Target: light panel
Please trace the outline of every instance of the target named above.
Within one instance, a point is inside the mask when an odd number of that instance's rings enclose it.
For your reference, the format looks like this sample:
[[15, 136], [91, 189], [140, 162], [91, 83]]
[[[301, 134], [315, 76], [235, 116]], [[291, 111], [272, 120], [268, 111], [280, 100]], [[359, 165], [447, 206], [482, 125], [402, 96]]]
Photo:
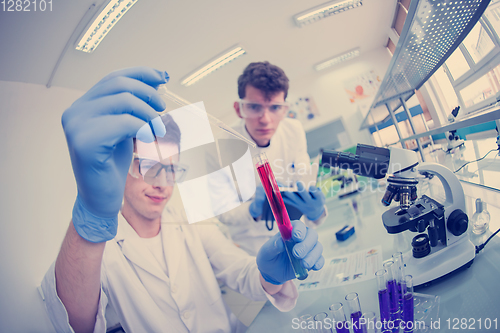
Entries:
[[362, 0], [336, 0], [321, 5], [300, 13], [294, 16], [294, 20], [296, 24], [300, 27], [304, 25], [312, 23], [326, 17], [340, 13], [355, 8], [362, 6]]
[[357, 57], [360, 53], [359, 48], [356, 48], [340, 55], [338, 55], [334, 57], [315, 65], [314, 68], [318, 71], [328, 68], [340, 63], [351, 59]]
[[180, 83], [185, 86], [189, 86], [200, 80], [209, 74], [215, 71], [226, 64], [246, 53], [246, 52], [242, 47], [237, 45], [224, 52], [223, 53], [194, 71], [193, 73], [184, 78]]
[[123, 16], [138, 0], [111, 0], [105, 8], [100, 13], [84, 34], [76, 46], [76, 49], [84, 52], [91, 53], [94, 51], [108, 33]]

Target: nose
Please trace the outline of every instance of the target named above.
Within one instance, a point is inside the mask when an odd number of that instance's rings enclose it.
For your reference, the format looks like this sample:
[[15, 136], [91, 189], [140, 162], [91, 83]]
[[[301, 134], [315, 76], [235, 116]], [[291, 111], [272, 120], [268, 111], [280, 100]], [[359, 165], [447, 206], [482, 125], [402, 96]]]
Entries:
[[153, 183], [151, 185], [154, 187], [160, 188], [161, 187], [167, 187], [168, 185], [166, 170], [164, 169], [162, 169], [158, 175], [153, 179]]
[[271, 115], [269, 110], [266, 106], [266, 108], [263, 114], [259, 119], [259, 122], [265, 124], [271, 122]]

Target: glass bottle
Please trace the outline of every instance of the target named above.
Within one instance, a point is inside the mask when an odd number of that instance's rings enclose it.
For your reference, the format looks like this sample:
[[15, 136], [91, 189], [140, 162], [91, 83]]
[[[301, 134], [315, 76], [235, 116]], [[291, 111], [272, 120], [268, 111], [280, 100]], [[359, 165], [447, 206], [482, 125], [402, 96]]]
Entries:
[[476, 211], [473, 215], [471, 220], [472, 228], [472, 232], [477, 235], [480, 235], [486, 232], [489, 228], [490, 219], [490, 215], [486, 208], [486, 203], [479, 198], [476, 201]]

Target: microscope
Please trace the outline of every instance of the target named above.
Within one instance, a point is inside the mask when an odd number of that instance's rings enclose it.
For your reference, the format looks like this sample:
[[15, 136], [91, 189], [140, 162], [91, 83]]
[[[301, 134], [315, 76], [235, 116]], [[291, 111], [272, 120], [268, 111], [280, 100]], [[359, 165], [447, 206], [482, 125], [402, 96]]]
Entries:
[[[418, 234], [412, 240], [412, 249], [402, 255], [406, 265], [405, 273], [413, 276], [414, 287], [424, 286], [443, 278], [457, 271], [470, 267], [475, 257], [475, 248], [470, 240], [467, 232], [468, 224], [468, 218], [465, 212], [465, 196], [460, 182], [451, 170], [441, 165], [433, 163], [419, 163], [418, 156], [414, 151], [396, 148], [383, 148], [358, 144], [356, 154], [336, 151], [323, 150], [321, 162], [324, 167], [338, 167], [344, 169], [350, 169], [357, 175], [379, 179], [383, 178], [388, 174], [386, 191], [382, 199], [382, 204], [389, 207], [394, 199], [399, 205], [388, 209], [382, 216], [383, 223], [388, 233], [394, 234], [409, 230]], [[420, 178], [437, 176], [443, 186], [446, 198], [444, 202], [439, 202], [425, 195], [419, 197], [417, 193], [417, 185]]]

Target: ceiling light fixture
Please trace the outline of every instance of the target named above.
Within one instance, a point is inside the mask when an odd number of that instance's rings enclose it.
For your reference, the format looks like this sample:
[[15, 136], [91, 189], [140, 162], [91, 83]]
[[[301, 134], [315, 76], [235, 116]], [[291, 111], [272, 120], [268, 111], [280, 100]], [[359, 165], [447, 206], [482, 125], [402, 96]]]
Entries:
[[314, 68], [318, 71], [322, 70], [340, 63], [349, 60], [358, 56], [359, 56], [359, 48], [356, 48], [340, 55], [338, 55], [332, 58], [315, 65]]
[[246, 51], [240, 46], [236, 45], [224, 52], [220, 55], [209, 61], [198, 69], [197, 69], [187, 76], [180, 83], [185, 86], [189, 86], [193, 84], [209, 74], [215, 71], [226, 64], [246, 53]]
[[331, 1], [298, 14], [293, 17], [296, 24], [300, 27], [307, 24], [312, 23], [323, 18], [333, 15], [358, 7], [362, 6], [362, 0], [337, 0], [335, 1]]
[[111, 0], [108, 4], [99, 14], [84, 34], [76, 46], [76, 49], [85, 52], [90, 53], [94, 51], [107, 34], [123, 16], [138, 0]]

